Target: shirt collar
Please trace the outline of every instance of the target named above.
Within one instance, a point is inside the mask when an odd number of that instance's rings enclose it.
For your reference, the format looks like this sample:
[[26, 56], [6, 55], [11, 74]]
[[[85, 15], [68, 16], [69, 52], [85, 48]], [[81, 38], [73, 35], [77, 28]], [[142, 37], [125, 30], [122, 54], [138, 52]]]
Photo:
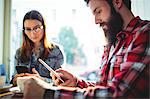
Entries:
[[138, 15], [137, 17], [133, 18], [129, 23], [126, 28], [127, 29], [125, 29], [121, 31], [117, 34], [117, 38], [118, 40], [123, 39], [124, 39], [131, 34], [137, 23], [139, 22], [140, 18]]

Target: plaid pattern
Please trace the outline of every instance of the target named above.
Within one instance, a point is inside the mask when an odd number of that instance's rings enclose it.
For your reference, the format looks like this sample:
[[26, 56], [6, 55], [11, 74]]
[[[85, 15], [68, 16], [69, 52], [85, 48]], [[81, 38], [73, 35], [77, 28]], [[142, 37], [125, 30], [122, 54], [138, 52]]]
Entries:
[[[77, 94], [76, 91], [68, 91], [62, 90], [55, 92], [59, 98], [64, 99], [64, 97], [67, 99], [71, 99], [76, 98], [74, 99], [90, 98], [88, 99], [95, 98], [108, 98], [112, 97], [141, 98], [149, 98], [149, 75], [150, 51], [149, 47], [150, 29], [150, 22], [141, 20], [139, 17], [135, 17], [129, 24], [126, 29], [117, 34], [118, 42], [114, 49], [113, 46], [107, 45], [105, 48], [100, 69], [100, 80], [94, 85], [93, 84], [93, 83], [83, 81], [83, 80], [78, 81], [77, 87], [84, 88], [88, 88], [86, 87], [91, 86], [95, 86], [94, 95], [92, 95], [89, 93], [86, 97], [82, 94]], [[100, 86], [105, 86], [101, 89]], [[79, 95], [78, 97], [76, 96]]]
[[[133, 83], [135, 83], [137, 77], [140, 75], [142, 76], [140, 73], [143, 71], [145, 71], [143, 75], [145, 75], [138, 80], [139, 81], [141, 81], [143, 85], [143, 86], [150, 85], [146, 82], [149, 82], [149, 74], [147, 73], [149, 70], [150, 69], [144, 70], [142, 69], [147, 68], [145, 67], [149, 68], [148, 63], [149, 65], [150, 59], [149, 46], [150, 22], [146, 21], [142, 21], [139, 17], [137, 17], [131, 21], [126, 29], [126, 30], [121, 31], [117, 36], [118, 40], [118, 43], [114, 49], [112, 53], [110, 53], [111, 49], [113, 49], [113, 46], [109, 46], [109, 45], [105, 47], [104, 54], [102, 58], [102, 62], [100, 76], [100, 81], [97, 83], [98, 85], [109, 86], [112, 90], [109, 92], [113, 92], [113, 97], [116, 97], [123, 96], [124, 93], [128, 90], [134, 90], [131, 88]], [[149, 87], [142, 87], [138, 91], [136, 90], [133, 91], [133, 93], [128, 93], [129, 96], [132, 97], [143, 97], [141, 96], [143, 92], [147, 93], [148, 93], [148, 89], [147, 92], [144, 90]], [[137, 88], [139, 88], [139, 86], [134, 86]], [[127, 93], [126, 96], [127, 97]]]

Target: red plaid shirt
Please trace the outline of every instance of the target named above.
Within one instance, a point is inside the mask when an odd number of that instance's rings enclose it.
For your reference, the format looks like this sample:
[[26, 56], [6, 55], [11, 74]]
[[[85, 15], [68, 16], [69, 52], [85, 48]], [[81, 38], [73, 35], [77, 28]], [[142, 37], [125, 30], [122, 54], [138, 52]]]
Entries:
[[[129, 24], [126, 29], [126, 30], [121, 31], [117, 36], [118, 40], [118, 42], [115, 48], [112, 47], [114, 46], [109, 46], [109, 45], [105, 47], [104, 54], [102, 58], [102, 63], [100, 69], [101, 69], [100, 74], [100, 81], [96, 85], [105, 86], [111, 89], [105, 92], [110, 92], [113, 97], [117, 97], [122, 96], [125, 94], [131, 97], [141, 97], [147, 93], [148, 95], [149, 89], [146, 90], [146, 89], [149, 84], [149, 65], [148, 65], [150, 61], [150, 51], [149, 46], [150, 22], [146, 21], [142, 21], [139, 17], [135, 17]], [[92, 84], [86, 85], [88, 84], [83, 81], [79, 81], [78, 86], [82, 88], [83, 88], [88, 86]], [[99, 96], [101, 97], [100, 93], [101, 89], [97, 89], [99, 90]], [[133, 92], [129, 92], [131, 93], [126, 94], [128, 90]], [[142, 87], [139, 86], [139, 84], [142, 84]], [[134, 81], [142, 82], [138, 83]], [[110, 51], [112, 50], [113, 52]], [[141, 77], [138, 76], [143, 76]], [[134, 87], [133, 89], [131, 88]]]
[[[143, 98], [148, 98], [149, 96], [149, 75], [150, 51], [149, 47], [150, 29], [150, 22], [141, 20], [139, 17], [136, 17], [128, 24], [127, 28], [119, 33], [118, 33], [117, 37], [118, 41], [116, 46], [113, 49], [113, 46], [105, 46], [104, 55], [103, 53], [102, 62], [100, 68], [100, 81], [95, 84], [81, 80], [79, 81], [78, 82], [77, 86], [81, 88], [86, 88], [89, 86], [94, 86], [95, 88], [94, 95], [92, 96], [89, 95], [85, 96], [83, 94], [75, 92], [68, 92], [68, 94], [65, 90], [57, 91], [57, 98], [59, 95], [59, 98], [64, 97], [69, 99], [75, 97], [83, 98], [88, 97], [92, 98], [107, 97], [125, 97], [140, 98], [145, 97]], [[105, 86], [102, 88], [96, 88], [96, 86]]]

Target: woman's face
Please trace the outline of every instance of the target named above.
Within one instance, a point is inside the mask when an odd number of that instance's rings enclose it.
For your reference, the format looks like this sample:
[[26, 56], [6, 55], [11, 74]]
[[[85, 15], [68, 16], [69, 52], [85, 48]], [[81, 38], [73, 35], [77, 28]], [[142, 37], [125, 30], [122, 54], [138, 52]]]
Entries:
[[41, 22], [37, 20], [27, 19], [26, 21], [25, 19], [24, 26], [24, 31], [25, 33], [28, 37], [33, 43], [39, 43], [42, 38], [43, 38], [44, 32], [43, 26]]

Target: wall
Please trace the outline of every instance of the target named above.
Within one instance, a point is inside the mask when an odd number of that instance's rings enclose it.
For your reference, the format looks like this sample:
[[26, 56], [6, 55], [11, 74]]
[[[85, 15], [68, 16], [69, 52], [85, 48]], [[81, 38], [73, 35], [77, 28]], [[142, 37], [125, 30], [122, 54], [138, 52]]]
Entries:
[[150, 0], [131, 0], [132, 2], [132, 10], [135, 16], [140, 16], [141, 19], [146, 20], [150, 20], [150, 15], [149, 10], [150, 12], [150, 5], [149, 7], [150, 1]]
[[4, 0], [0, 0], [0, 64], [4, 63], [3, 62], [3, 32], [4, 24], [3, 26], [4, 22], [3, 24], [4, 20], [3, 22], [4, 18]]
[[3, 30], [4, 28], [3, 35], [3, 63], [5, 64], [6, 68], [6, 74], [7, 78], [6, 78], [8, 82], [10, 69], [9, 67], [10, 67], [9, 63], [10, 59], [10, 52], [11, 54], [10, 49], [10, 30], [11, 16], [11, 0], [4, 0], [4, 9], [3, 12], [4, 10], [3, 16], [4, 14], [4, 21], [3, 28], [4, 26]]

